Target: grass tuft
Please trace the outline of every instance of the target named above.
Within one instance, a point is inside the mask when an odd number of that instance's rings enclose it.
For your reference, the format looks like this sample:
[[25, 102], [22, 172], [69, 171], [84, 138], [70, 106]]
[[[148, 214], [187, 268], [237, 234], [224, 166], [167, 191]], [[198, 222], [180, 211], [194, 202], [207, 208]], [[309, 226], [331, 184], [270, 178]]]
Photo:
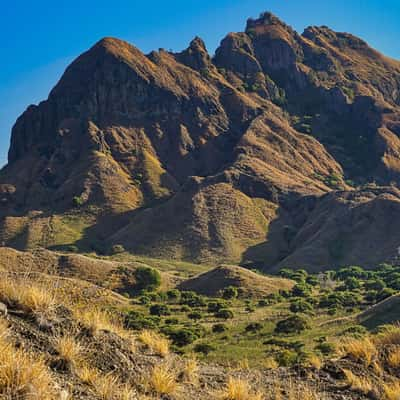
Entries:
[[169, 366], [165, 364], [161, 364], [155, 366], [152, 371], [149, 379], [149, 383], [153, 391], [160, 395], [172, 395], [177, 392], [178, 386], [175, 374], [169, 370]]
[[147, 330], [143, 330], [140, 334], [138, 338], [141, 342], [147, 346], [150, 350], [163, 357], [169, 354], [169, 341], [165, 338], [159, 335], [153, 331]]

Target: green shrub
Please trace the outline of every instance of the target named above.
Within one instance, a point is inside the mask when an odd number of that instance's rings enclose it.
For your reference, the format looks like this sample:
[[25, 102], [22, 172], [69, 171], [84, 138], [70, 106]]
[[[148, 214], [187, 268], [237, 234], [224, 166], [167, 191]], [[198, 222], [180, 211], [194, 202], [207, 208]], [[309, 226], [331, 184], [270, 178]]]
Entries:
[[212, 332], [215, 333], [221, 333], [226, 331], [227, 329], [227, 328], [224, 324], [218, 323], [219, 324], [214, 324], [212, 328]]
[[139, 331], [145, 329], [155, 329], [159, 323], [159, 318], [151, 317], [146, 317], [142, 314], [136, 311], [130, 310], [125, 316], [124, 321], [124, 325], [126, 328]]
[[111, 254], [113, 255], [120, 254], [125, 252], [125, 250], [124, 246], [120, 244], [116, 244], [111, 247]]
[[257, 322], [253, 322], [253, 323], [248, 324], [245, 329], [246, 332], [250, 332], [254, 333], [255, 332], [260, 332], [258, 331], [262, 330], [263, 326], [262, 324]]
[[378, 291], [378, 292], [383, 290], [386, 286], [385, 282], [381, 279], [373, 279], [365, 282], [364, 286], [366, 290], [373, 290]]
[[176, 318], [169, 318], [165, 319], [165, 324], [170, 325], [177, 325], [179, 322], [180, 321]]
[[169, 301], [176, 302], [178, 302], [180, 300], [181, 296], [181, 294], [179, 290], [175, 289], [171, 289], [166, 292], [166, 295]]
[[72, 200], [72, 203], [73, 207], [77, 208], [82, 207], [80, 206], [84, 205], [84, 201], [85, 202], [83, 198], [80, 196], [74, 196]]
[[278, 322], [276, 326], [275, 331], [277, 333], [284, 333], [288, 334], [295, 333], [299, 333], [311, 327], [310, 326], [308, 320], [304, 316], [298, 315], [293, 315], [284, 320]]
[[199, 336], [193, 330], [186, 328], [177, 328], [173, 329], [163, 330], [163, 334], [164, 332], [171, 340], [174, 345], [181, 347], [188, 345], [192, 343], [196, 340], [197, 340]]
[[211, 352], [215, 350], [215, 347], [207, 343], [199, 343], [195, 345], [193, 349], [195, 353], [201, 353], [205, 355], [207, 355]]
[[202, 314], [200, 312], [194, 311], [196, 312], [192, 312], [188, 314], [188, 318], [194, 320], [198, 320], [202, 319]]
[[280, 367], [290, 367], [296, 364], [297, 362], [298, 357], [298, 353], [294, 351], [288, 350], [283, 350], [277, 354], [275, 358]]
[[292, 296], [299, 297], [306, 297], [310, 295], [311, 293], [311, 287], [306, 284], [301, 282], [295, 285], [292, 290]]
[[227, 307], [227, 303], [225, 301], [219, 300], [216, 300], [209, 302], [207, 308], [208, 312], [213, 313], [217, 312], [223, 308], [225, 308]]
[[332, 343], [327, 342], [324, 342], [320, 343], [314, 348], [322, 354], [325, 355], [329, 355], [335, 352], [336, 349], [334, 344]]
[[166, 316], [171, 314], [169, 309], [168, 305], [164, 304], [155, 304], [150, 307], [149, 311], [151, 315], [162, 316]]
[[136, 289], [141, 290], [155, 290], [160, 286], [161, 282], [161, 277], [160, 273], [156, 270], [152, 268], [148, 267], [138, 267], [135, 271]]
[[215, 317], [218, 318], [227, 320], [228, 319], [232, 319], [234, 316], [233, 312], [230, 310], [226, 308], [222, 308], [224, 309], [221, 309], [215, 313], [214, 314]]
[[292, 301], [290, 305], [290, 311], [294, 313], [306, 313], [313, 312], [313, 305], [311, 304], [307, 301], [303, 299], [297, 299], [293, 301]]
[[230, 286], [226, 288], [222, 291], [222, 297], [227, 300], [237, 298], [238, 296], [238, 290], [236, 287]]

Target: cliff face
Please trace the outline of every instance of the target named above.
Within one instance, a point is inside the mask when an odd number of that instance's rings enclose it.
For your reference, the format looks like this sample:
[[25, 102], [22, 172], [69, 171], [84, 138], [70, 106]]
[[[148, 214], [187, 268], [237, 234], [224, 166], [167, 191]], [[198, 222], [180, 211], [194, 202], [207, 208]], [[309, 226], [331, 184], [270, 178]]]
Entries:
[[[103, 39], [69, 66], [47, 100], [36, 106], [30, 106], [13, 127], [8, 165], [0, 172], [2, 242], [17, 247], [72, 245], [83, 247], [107, 248], [121, 243], [126, 249], [150, 255], [194, 259], [198, 261], [221, 259], [256, 263], [267, 266], [303, 263], [318, 267], [347, 262], [379, 262], [393, 256], [397, 250], [395, 242], [371, 258], [364, 238], [357, 251], [325, 252], [323, 257], [310, 256], [316, 243], [327, 249], [339, 232], [330, 214], [337, 215], [338, 221], [348, 212], [354, 215], [354, 223], [346, 234], [355, 242], [366, 235], [355, 228], [366, 213], [381, 227], [383, 221], [392, 222], [397, 215], [398, 192], [396, 188], [378, 188], [380, 194], [353, 190], [353, 186], [374, 182], [380, 185], [397, 184], [400, 176], [400, 63], [386, 58], [352, 35], [334, 32], [326, 27], [309, 27], [300, 35], [270, 13], [263, 13], [258, 20], [248, 20], [245, 32], [228, 34], [211, 59], [201, 38], [195, 38], [186, 50], [179, 53], [160, 51], [145, 55], [128, 43], [112, 38]], [[371, 228], [368, 238], [388, 234]], [[385, 212], [375, 205], [385, 198]]]

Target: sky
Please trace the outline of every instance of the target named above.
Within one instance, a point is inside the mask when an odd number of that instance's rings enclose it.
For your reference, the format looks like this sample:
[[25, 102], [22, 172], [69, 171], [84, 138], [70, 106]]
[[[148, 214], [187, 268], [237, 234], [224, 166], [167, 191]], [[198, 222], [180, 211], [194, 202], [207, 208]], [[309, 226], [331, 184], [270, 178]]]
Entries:
[[312, 25], [327, 25], [337, 31], [350, 32], [362, 38], [386, 55], [400, 60], [400, 0], [206, 0], [149, 0], [145, 1], [123, 0], [57, 0], [12, 0], [2, 2], [0, 9], [0, 35], [1, 39], [0, 54], [0, 166], [6, 164], [12, 126], [20, 114], [31, 104], [36, 104], [46, 99], [52, 87], [57, 83], [66, 67], [81, 53], [105, 36], [118, 37], [131, 43], [146, 53], [159, 48], [176, 51], [186, 48], [193, 37], [200, 36], [205, 42], [210, 53], [214, 52], [219, 43], [229, 31], [243, 31], [248, 17], [257, 17], [262, 11], [270, 11], [301, 33], [305, 27]]

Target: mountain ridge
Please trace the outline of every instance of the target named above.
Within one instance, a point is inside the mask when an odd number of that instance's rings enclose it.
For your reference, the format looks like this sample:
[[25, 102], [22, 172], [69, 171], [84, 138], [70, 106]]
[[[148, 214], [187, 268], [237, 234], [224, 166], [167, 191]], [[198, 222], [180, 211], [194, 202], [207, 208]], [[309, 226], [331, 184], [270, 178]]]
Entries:
[[[351, 34], [335, 32], [326, 27], [307, 27], [301, 35], [270, 13], [262, 13], [258, 19], [248, 19], [245, 32], [229, 33], [211, 58], [202, 39], [196, 36], [182, 52], [154, 51], [147, 55], [128, 43], [114, 38], [103, 38], [71, 64], [45, 101], [26, 110], [13, 127], [8, 165], [0, 171], [0, 239], [5, 245], [17, 248], [75, 246], [83, 250], [109, 251], [114, 245], [123, 245], [126, 250], [153, 256], [203, 261], [218, 260], [254, 265], [268, 269], [289, 265], [321, 269], [352, 262], [372, 265], [397, 256], [397, 234], [389, 227], [381, 240], [378, 228], [396, 221], [400, 196], [397, 188], [400, 172], [400, 62], [387, 58]], [[343, 220], [351, 215], [355, 223], [346, 230], [347, 244], [335, 244], [343, 235]], [[370, 222], [367, 241], [359, 229], [364, 217]], [[378, 250], [371, 243], [382, 244]]]

